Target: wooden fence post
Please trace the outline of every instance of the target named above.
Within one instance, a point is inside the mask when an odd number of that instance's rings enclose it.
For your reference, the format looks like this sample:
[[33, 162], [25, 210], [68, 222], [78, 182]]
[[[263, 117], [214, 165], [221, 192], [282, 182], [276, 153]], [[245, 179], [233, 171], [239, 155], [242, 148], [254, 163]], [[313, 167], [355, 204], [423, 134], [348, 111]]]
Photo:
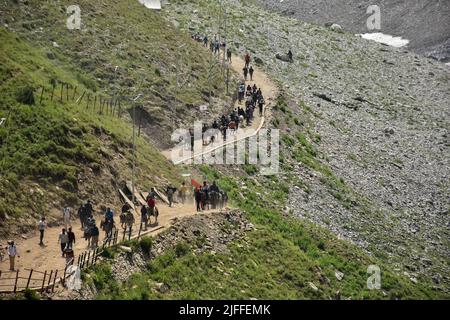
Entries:
[[56, 85], [54, 84], [52, 84], [52, 88], [51, 101], [53, 101], [54, 93], [54, 92]]
[[67, 102], [69, 102], [69, 83], [67, 83], [66, 86], [66, 92]]
[[53, 273], [53, 270], [51, 270], [49, 277], [49, 279], [47, 285], [47, 290], [50, 285]]
[[94, 100], [93, 111], [95, 112], [96, 105], [97, 99], [97, 95], [95, 95]]
[[77, 103], [80, 104], [84, 97], [86, 93], [86, 91], [84, 91], [82, 95], [78, 98]]
[[142, 223], [141, 221], [140, 226], [137, 239], [139, 240], [140, 238], [141, 233], [142, 229]]
[[90, 97], [90, 92], [87, 96], [86, 109], [89, 109]]
[[129, 229], [128, 240], [132, 239], [131, 238], [132, 230], [132, 226], [131, 225]]
[[39, 102], [42, 106], [42, 101], [45, 90], [45, 88], [43, 85], [40, 98], [40, 102]]
[[91, 266], [94, 265], [95, 261], [96, 253], [96, 249], [93, 250], [93, 251], [91, 263]]
[[46, 278], [47, 270], [45, 270], [43, 279], [42, 283], [42, 287], [41, 289], [43, 292], [45, 283]]
[[61, 92], [60, 101], [63, 102], [63, 95], [64, 83], [61, 82]]
[[54, 292], [54, 288], [56, 283], [57, 278], [58, 270], [55, 271], [54, 279], [52, 287], [52, 292]]
[[66, 264], [64, 270], [64, 274], [62, 279], [62, 283], [64, 287], [65, 285], [66, 278], [67, 272], [67, 268], [68, 264]]
[[121, 114], [121, 101], [119, 98], [119, 105], [118, 114], [118, 118], [120, 118]]
[[16, 273], [16, 275], [14, 287], [14, 293], [16, 292], [17, 288], [18, 279], [19, 275], [19, 270], [17, 270]]
[[90, 258], [91, 252], [89, 249], [87, 257], [87, 266], [85, 267], [89, 267]]
[[77, 91], [77, 86], [75, 86], [72, 98], [72, 100], [75, 100], [75, 98]]
[[33, 271], [33, 269], [31, 269], [30, 272], [26, 287], [26, 289], [28, 289], [31, 279]]

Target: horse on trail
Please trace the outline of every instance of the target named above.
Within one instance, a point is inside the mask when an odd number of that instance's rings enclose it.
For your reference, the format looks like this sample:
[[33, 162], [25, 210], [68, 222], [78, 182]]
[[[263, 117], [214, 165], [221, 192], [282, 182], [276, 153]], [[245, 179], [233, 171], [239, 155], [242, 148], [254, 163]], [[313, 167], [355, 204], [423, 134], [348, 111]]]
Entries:
[[110, 238], [112, 237], [112, 232], [115, 227], [115, 223], [113, 219], [106, 219], [102, 221], [100, 226], [102, 230], [106, 231], [105, 232], [105, 238], [109, 239]]

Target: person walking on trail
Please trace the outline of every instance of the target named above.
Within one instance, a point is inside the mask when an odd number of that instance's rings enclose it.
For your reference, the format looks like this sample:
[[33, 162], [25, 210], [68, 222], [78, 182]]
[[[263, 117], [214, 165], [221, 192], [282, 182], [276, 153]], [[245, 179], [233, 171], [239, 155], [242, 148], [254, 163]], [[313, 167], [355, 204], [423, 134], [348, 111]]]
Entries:
[[227, 63], [228, 61], [231, 65], [232, 63], [232, 52], [230, 48], [228, 48], [227, 51]]
[[72, 228], [69, 228], [67, 233], [68, 235], [68, 245], [72, 247], [75, 243], [76, 241], [75, 234], [72, 230]]
[[265, 102], [263, 97], [260, 97], [258, 101], [259, 113], [260, 117], [261, 116], [263, 115], [264, 107]]
[[171, 185], [169, 187], [168, 185], [166, 192], [168, 197], [169, 203], [169, 207], [172, 207], [173, 205], [174, 195], [177, 189], [175, 188]]
[[70, 225], [71, 228], [71, 209], [70, 207], [66, 207], [64, 208], [63, 209], [63, 219], [66, 230]]
[[243, 72], [245, 81], [247, 81], [247, 78], [249, 70], [248, 69], [246, 65], [243, 69]]
[[251, 60], [250, 54], [247, 52], [244, 59], [245, 61], [245, 67], [248, 68]]
[[253, 78], [254, 70], [252, 66], [251, 65], [249, 69], [250, 81], [253, 81]]
[[154, 216], [155, 218], [155, 222], [157, 221], [156, 208], [156, 200], [154, 196], [150, 196], [150, 194], [147, 200], [148, 209], [148, 213], [150, 221], [149, 221], [151, 224], [151, 216]]
[[100, 232], [97, 226], [94, 224], [91, 229], [91, 247], [95, 249], [98, 245], [99, 237]]
[[203, 39], [203, 43], [205, 47], [208, 47], [208, 38], [206, 35]]
[[40, 233], [40, 240], [39, 245], [43, 246], [44, 245], [43, 241], [44, 237], [44, 234], [46, 227], [47, 226], [45, 217], [42, 217], [38, 224], [38, 228]]
[[148, 225], [148, 210], [146, 205], [143, 205], [141, 208], [141, 228], [143, 223], [144, 226], [144, 231], [147, 231]]
[[187, 195], [188, 189], [185, 182], [183, 182], [182, 185], [179, 190], [179, 196], [182, 203], [185, 204]]
[[196, 204], [196, 208], [197, 212], [200, 212], [201, 210], [201, 205], [202, 195], [201, 191], [199, 187], [197, 187], [194, 192], [194, 195]]
[[15, 271], [15, 260], [16, 256], [20, 258], [20, 256], [17, 247], [12, 239], [9, 241], [8, 242], [7, 253], [8, 253], [10, 264], [10, 271]]
[[64, 251], [69, 241], [69, 238], [65, 228], [63, 228], [61, 233], [59, 235], [58, 239], [58, 243], [60, 243], [62, 255], [64, 258]]
[[74, 259], [74, 251], [72, 246], [70, 245], [68, 245], [64, 250], [63, 256], [65, 256], [66, 260], [66, 266], [73, 265]]
[[91, 201], [92, 200], [88, 200], [86, 204], [85, 205], [85, 212], [88, 217], [91, 217], [93, 214], [93, 207]]

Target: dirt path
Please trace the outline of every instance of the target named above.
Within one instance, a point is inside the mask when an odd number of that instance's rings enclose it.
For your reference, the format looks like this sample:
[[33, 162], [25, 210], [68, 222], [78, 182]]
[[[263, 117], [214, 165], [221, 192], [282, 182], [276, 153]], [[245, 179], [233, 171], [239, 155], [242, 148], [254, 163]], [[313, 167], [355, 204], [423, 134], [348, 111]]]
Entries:
[[[254, 119], [251, 125], [243, 128], [247, 130], [251, 128], [256, 133], [260, 130], [271, 111], [271, 108], [274, 103], [277, 96], [278, 90], [276, 85], [264, 71], [251, 63], [254, 69], [253, 81], [247, 80], [245, 83], [246, 87], [249, 85], [253, 86], [255, 83], [258, 88], [261, 88], [262, 93], [266, 102], [264, 114], [261, 118], [257, 109], [255, 110]], [[233, 54], [231, 66], [234, 71], [241, 75], [242, 81], [244, 80], [243, 75], [243, 69], [245, 65], [244, 59]], [[217, 143], [206, 148], [199, 153], [195, 154], [192, 158], [207, 154], [229, 143], [223, 143], [215, 142]], [[161, 153], [168, 159], [171, 160], [173, 148], [161, 151]], [[244, 102], [240, 104], [236, 101], [234, 107], [235, 109], [239, 106], [246, 108]], [[223, 57], [223, 51], [219, 56]], [[216, 115], [218, 119], [222, 115]]]
[[[39, 246], [39, 235], [37, 231], [27, 236], [27, 239], [14, 239], [18, 248], [20, 256], [16, 258], [16, 269], [25, 271], [24, 269], [31, 269], [43, 271], [53, 269], [63, 270], [65, 266], [65, 260], [62, 256], [59, 243], [57, 243], [59, 233], [61, 232], [62, 227], [46, 228], [44, 240], [44, 246]], [[171, 208], [160, 202], [158, 206], [160, 213], [158, 220], [158, 226], [164, 227], [148, 234], [153, 236], [161, 232], [169, 227], [175, 218], [181, 218], [197, 214], [195, 205], [191, 203], [187, 204], [176, 204]], [[84, 240], [79, 220], [72, 220], [72, 228], [76, 236], [76, 242], [74, 247], [75, 255], [76, 260], [78, 255], [87, 250], [87, 241]], [[0, 268], [2, 275], [0, 279], [11, 276], [12, 272], [9, 271], [9, 261], [7, 257], [0, 263]], [[136, 223], [134, 229], [133, 235], [137, 234], [139, 229], [140, 217], [135, 212]], [[99, 244], [103, 241], [105, 233], [101, 231]], [[123, 235], [122, 229], [119, 229], [119, 240], [121, 240]], [[98, 226], [101, 216], [97, 216], [96, 220]], [[116, 215], [115, 220], [117, 224], [118, 221], [117, 210], [115, 210]], [[214, 211], [203, 211], [205, 215]], [[149, 230], [155, 227], [150, 226]], [[2, 247], [7, 245], [2, 243]]]

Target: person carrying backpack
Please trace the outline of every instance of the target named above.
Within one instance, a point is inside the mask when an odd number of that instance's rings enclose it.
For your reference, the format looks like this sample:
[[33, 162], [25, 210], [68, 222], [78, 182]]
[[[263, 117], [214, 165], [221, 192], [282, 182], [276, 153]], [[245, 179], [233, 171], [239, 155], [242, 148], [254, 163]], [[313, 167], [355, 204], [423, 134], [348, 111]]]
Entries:
[[146, 205], [143, 205], [141, 208], [141, 225], [144, 224], [144, 229], [146, 232], [148, 225], [148, 211]]
[[114, 213], [111, 209], [111, 208], [108, 207], [105, 214], [105, 220], [112, 220], [114, 215]]
[[99, 231], [98, 227], [94, 224], [91, 229], [90, 231], [91, 235], [91, 247], [93, 248], [97, 248], [98, 244], [100, 231]]
[[227, 63], [228, 61], [231, 65], [232, 61], [232, 52], [230, 48], [228, 48], [227, 51]]

